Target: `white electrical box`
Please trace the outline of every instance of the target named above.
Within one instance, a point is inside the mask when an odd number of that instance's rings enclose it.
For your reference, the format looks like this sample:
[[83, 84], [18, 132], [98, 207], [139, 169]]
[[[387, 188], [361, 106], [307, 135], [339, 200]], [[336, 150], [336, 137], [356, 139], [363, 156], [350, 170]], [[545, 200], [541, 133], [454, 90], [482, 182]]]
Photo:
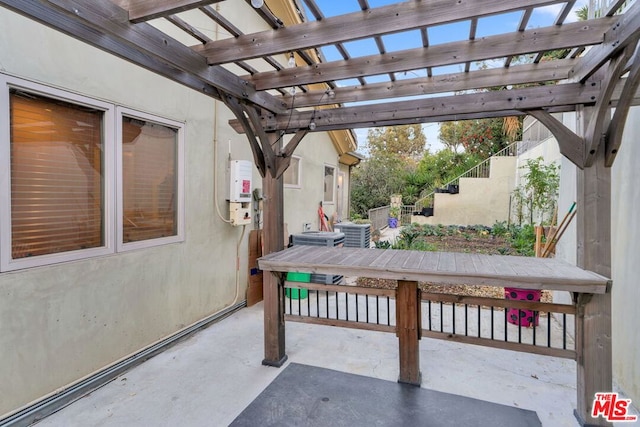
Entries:
[[233, 226], [247, 225], [251, 224], [252, 219], [251, 214], [251, 202], [244, 203], [238, 202], [230, 202], [230, 221]]
[[250, 203], [252, 200], [252, 174], [253, 166], [250, 161], [242, 160], [231, 160], [229, 165], [230, 169], [229, 180], [229, 201], [233, 203]]
[[253, 197], [252, 190], [252, 178], [253, 166], [250, 161], [242, 160], [231, 160], [229, 163], [229, 191], [228, 195], [230, 222], [233, 226], [247, 225], [251, 224], [252, 218], [252, 214], [251, 205]]

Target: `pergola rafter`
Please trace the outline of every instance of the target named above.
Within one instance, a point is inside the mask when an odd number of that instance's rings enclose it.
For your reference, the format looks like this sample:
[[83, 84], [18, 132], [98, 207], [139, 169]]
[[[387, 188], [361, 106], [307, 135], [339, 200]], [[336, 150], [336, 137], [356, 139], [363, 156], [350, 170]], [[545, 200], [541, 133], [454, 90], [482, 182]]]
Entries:
[[254, 83], [259, 91], [294, 85], [298, 83], [310, 84], [331, 80], [343, 80], [351, 78], [395, 72], [400, 72], [429, 67], [438, 67], [482, 61], [509, 56], [517, 56], [539, 52], [600, 44], [603, 39], [602, 33], [616, 24], [618, 19], [614, 17], [595, 20], [589, 24], [575, 23], [486, 37], [469, 41], [460, 41], [435, 45], [425, 48], [419, 48], [369, 56], [277, 71], [260, 73], [246, 78]]
[[565, 2], [556, 0], [514, 0], [507, 2], [496, 0], [469, 0], [452, 2], [448, 0], [433, 0], [428, 2], [410, 1], [372, 9], [367, 6], [363, 7], [363, 11], [339, 16], [285, 28], [277, 32], [266, 31], [249, 34], [233, 40], [222, 40], [196, 49], [206, 56], [211, 64], [222, 64], [237, 60], [260, 57], [266, 54], [275, 54], [378, 36], [431, 26], [438, 25], [518, 10], [528, 7], [543, 6]]

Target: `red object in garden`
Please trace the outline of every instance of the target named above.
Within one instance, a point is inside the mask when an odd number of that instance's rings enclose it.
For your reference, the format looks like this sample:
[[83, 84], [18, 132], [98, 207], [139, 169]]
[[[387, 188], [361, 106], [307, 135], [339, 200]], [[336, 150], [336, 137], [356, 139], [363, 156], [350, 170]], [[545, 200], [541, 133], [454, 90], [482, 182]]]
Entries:
[[[538, 326], [539, 322], [539, 312], [531, 310], [513, 308], [509, 308], [507, 314], [507, 321], [512, 324], [527, 327]], [[535, 301], [539, 302], [541, 298], [541, 290], [510, 288], [505, 287], [505, 299], [527, 301]]]

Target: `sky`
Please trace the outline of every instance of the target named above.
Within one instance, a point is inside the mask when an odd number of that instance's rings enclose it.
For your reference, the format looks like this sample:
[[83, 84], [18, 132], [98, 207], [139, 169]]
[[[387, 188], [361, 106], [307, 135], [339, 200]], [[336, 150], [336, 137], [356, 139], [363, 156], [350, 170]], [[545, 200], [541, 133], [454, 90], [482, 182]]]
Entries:
[[[478, 22], [476, 37], [479, 38], [492, 35], [515, 31], [519, 23], [521, 16], [521, 12], [516, 12], [481, 18]], [[469, 21], [428, 28], [429, 41], [431, 45], [467, 39], [469, 32]], [[387, 51], [395, 51], [422, 47], [422, 41], [419, 31], [415, 30], [392, 35], [381, 36]], [[360, 11], [358, 0], [315, 0], [317, 4], [326, 17]], [[551, 26], [564, 4], [535, 8], [529, 21], [527, 29]], [[353, 58], [380, 53], [373, 39], [366, 39], [343, 44]], [[433, 152], [443, 148], [438, 139], [439, 123], [428, 123], [423, 125], [423, 131], [427, 138], [427, 147]], [[334, 46], [326, 46], [321, 49], [327, 61], [334, 61], [343, 59]], [[358, 141], [359, 151], [364, 151], [368, 129], [355, 129]], [[438, 67], [433, 69], [433, 75], [461, 72], [460, 66]], [[422, 69], [396, 75], [397, 79], [421, 77], [426, 77], [426, 70]], [[574, 11], [587, 4], [589, 0], [578, 0], [565, 22], [572, 22], [577, 20]], [[398, 3], [398, 0], [368, 0], [372, 8]], [[366, 83], [373, 83], [390, 80], [387, 75], [365, 77]], [[336, 82], [340, 86], [355, 86], [361, 84], [355, 79]], [[308, 19], [313, 19], [313, 15], [307, 10]], [[473, 64], [471, 70], [478, 65]], [[359, 105], [353, 103], [344, 105]], [[394, 100], [385, 100], [389, 102]]]

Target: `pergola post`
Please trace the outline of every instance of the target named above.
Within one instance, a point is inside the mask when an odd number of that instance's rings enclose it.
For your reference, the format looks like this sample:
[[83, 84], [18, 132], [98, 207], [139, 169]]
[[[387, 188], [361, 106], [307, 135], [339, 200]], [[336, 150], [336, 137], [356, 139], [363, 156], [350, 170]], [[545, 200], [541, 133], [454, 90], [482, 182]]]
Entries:
[[[611, 298], [611, 292], [603, 294], [583, 295], [578, 301], [578, 311], [576, 317], [577, 385], [577, 407], [575, 411], [576, 418], [583, 425], [607, 426], [612, 425], [602, 417], [591, 418], [591, 409], [596, 392], [612, 392]], [[592, 271], [607, 277], [611, 277], [611, 169], [605, 166], [605, 144], [596, 142], [597, 149], [592, 165], [577, 171], [577, 263], [579, 267]], [[586, 135], [592, 138], [600, 138], [602, 135]]]
[[[285, 350], [284, 294], [284, 276], [280, 274], [265, 274], [263, 278], [264, 314], [264, 343], [265, 357], [261, 364], [280, 367], [288, 359]], [[275, 177], [268, 170], [263, 179], [263, 215], [264, 255], [282, 250], [284, 246], [284, 219], [283, 196], [283, 182], [282, 175]], [[273, 143], [277, 135], [269, 134]], [[279, 152], [279, 147], [274, 147], [274, 151]], [[281, 147], [281, 140], [275, 144]]]
[[[283, 148], [283, 135], [279, 133], [267, 133], [259, 128], [259, 118], [249, 111], [249, 115], [263, 142], [261, 151], [272, 154], [265, 157], [265, 173], [263, 177], [263, 217], [264, 255], [283, 250], [285, 245], [284, 224], [284, 202], [283, 175], [290, 163], [291, 156], [308, 131], [300, 130]], [[286, 362], [287, 356], [285, 352], [284, 289], [284, 275], [275, 273], [263, 275], [264, 319], [264, 335], [265, 357], [262, 362], [263, 365], [280, 367]]]
[[399, 343], [399, 373], [398, 382], [417, 386], [421, 386], [419, 343], [421, 332], [421, 303], [420, 292], [417, 281], [410, 281], [398, 280], [397, 284], [396, 299], [396, 316], [397, 332]]
[[[299, 131], [283, 151], [282, 135], [280, 132], [267, 132], [263, 129], [258, 111], [254, 107], [249, 106], [233, 96], [227, 95], [222, 98], [237, 118], [246, 134], [258, 169], [262, 177], [263, 197], [263, 256], [284, 249], [284, 219], [283, 174], [289, 165], [291, 154], [308, 131]], [[262, 365], [281, 367], [287, 359], [285, 351], [284, 302], [284, 274], [263, 274], [264, 324], [264, 339], [265, 355]]]

